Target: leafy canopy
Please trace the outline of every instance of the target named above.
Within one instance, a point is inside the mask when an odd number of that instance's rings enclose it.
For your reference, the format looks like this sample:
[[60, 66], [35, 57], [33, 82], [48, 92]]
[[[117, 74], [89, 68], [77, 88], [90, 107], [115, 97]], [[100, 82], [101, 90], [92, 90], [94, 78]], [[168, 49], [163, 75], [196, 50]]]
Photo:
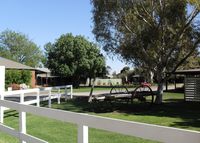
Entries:
[[44, 57], [40, 48], [25, 35], [24, 34], [9, 30], [6, 30], [0, 33], [0, 56], [25, 64], [33, 67], [40, 66], [43, 58], [45, 58]]
[[52, 70], [53, 74], [63, 77], [73, 77], [77, 79], [81, 77], [95, 77], [104, 72], [105, 68], [105, 60], [103, 56], [98, 48], [95, 44], [90, 42], [82, 36], [74, 36], [71, 34], [64, 34], [66, 35], [62, 35], [57, 39], [55, 43], [47, 43], [45, 46], [46, 53], [47, 59], [47, 66]]
[[180, 65], [186, 61], [200, 45], [200, 23], [197, 19], [199, 12], [199, 1], [193, 0], [190, 1], [186, 0], [118, 0], [114, 1], [106, 0], [92, 0], [93, 8], [93, 14], [94, 26], [93, 33], [95, 34], [97, 41], [101, 43], [103, 47], [103, 49], [109, 53], [118, 54], [126, 61], [134, 64], [139, 67], [142, 67], [153, 73], [156, 77], [158, 85], [156, 100], [158, 104], [162, 102], [163, 88], [165, 77], [165, 72], [167, 71], [174, 72]]
[[105, 51], [114, 54], [118, 54], [125, 60], [138, 66], [142, 66], [158, 75], [158, 81], [163, 82], [164, 78], [164, 73], [167, 71], [174, 71], [198, 48], [200, 41], [200, 23], [197, 18], [199, 14], [199, 1], [173, 0], [161, 0], [157, 1], [153, 0], [125, 0], [127, 1], [119, 0], [114, 1], [104, 0], [92, 0], [93, 8], [93, 14], [94, 26], [93, 33], [95, 34], [97, 41], [101, 43]]

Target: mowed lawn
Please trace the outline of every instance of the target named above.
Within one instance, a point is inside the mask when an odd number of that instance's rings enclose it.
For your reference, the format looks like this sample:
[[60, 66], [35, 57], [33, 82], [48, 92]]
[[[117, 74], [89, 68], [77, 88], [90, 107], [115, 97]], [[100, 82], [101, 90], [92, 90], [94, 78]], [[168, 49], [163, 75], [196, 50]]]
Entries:
[[[114, 118], [132, 121], [136, 121], [141, 122], [166, 126], [181, 128], [200, 131], [200, 103], [188, 102], [183, 102], [183, 94], [177, 93], [165, 93], [164, 98], [164, 105], [155, 105], [151, 106], [147, 104], [139, 102], [134, 102], [134, 104], [116, 103], [112, 103], [112, 104], [104, 102], [100, 103], [92, 104], [87, 103], [87, 99], [77, 99], [65, 102], [63, 102], [59, 105], [54, 101], [53, 108], [71, 111], [91, 114], [101, 116]], [[28, 114], [27, 119], [27, 129], [28, 133], [35, 136], [45, 140], [51, 143], [63, 143], [67, 142], [72, 143], [77, 143], [77, 125], [62, 122], [32, 115]], [[133, 137], [123, 135], [105, 131], [94, 129], [89, 129], [89, 142], [92, 143], [152, 143], [156, 142]], [[18, 113], [15, 111], [9, 110], [11, 111], [6, 112], [5, 119], [5, 124], [18, 129]], [[10, 136], [0, 132], [0, 143], [19, 143], [18, 139], [14, 138]], [[42, 106], [46, 106], [47, 103], [43, 103]]]

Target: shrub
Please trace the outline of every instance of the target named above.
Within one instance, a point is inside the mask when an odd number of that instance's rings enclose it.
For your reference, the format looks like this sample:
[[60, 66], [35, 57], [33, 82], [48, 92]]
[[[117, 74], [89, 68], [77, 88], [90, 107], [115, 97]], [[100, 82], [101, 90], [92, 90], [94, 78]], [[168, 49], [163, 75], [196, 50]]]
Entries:
[[10, 85], [13, 84], [20, 84], [24, 83], [28, 85], [30, 84], [31, 78], [31, 73], [30, 71], [20, 70], [22, 71], [18, 70], [7, 70], [5, 74], [6, 88]]

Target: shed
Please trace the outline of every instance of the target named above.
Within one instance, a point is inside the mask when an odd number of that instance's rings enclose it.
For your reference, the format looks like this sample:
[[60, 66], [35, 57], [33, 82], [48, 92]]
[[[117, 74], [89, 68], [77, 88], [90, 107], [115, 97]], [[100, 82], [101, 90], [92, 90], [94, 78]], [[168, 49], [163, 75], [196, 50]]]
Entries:
[[185, 101], [195, 101], [200, 102], [200, 69], [190, 69], [188, 70], [178, 70], [173, 74], [181, 74], [185, 75], [184, 84], [184, 95]]

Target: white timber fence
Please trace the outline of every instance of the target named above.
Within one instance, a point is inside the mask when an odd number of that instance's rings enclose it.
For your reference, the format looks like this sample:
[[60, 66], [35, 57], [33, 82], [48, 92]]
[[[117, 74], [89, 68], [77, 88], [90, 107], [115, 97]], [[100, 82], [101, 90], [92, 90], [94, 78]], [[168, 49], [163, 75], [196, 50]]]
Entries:
[[[60, 86], [50, 87], [40, 88], [40, 95], [44, 95], [42, 94], [46, 95], [47, 93], [48, 97], [44, 98], [46, 97], [42, 98], [42, 101], [44, 101], [48, 100], [48, 106], [51, 107], [51, 101], [52, 99], [56, 99], [57, 97], [57, 101], [59, 105], [60, 104], [60, 100], [62, 95], [65, 96], [65, 101], [69, 100], [67, 99], [72, 99], [73, 97], [73, 86], [71, 85], [63, 85], [65, 86]], [[63, 95], [62, 90], [64, 90], [64, 94]]]
[[0, 122], [0, 130], [13, 136], [18, 138], [23, 143], [27, 142], [28, 143], [47, 143], [47, 141], [37, 138], [26, 133], [26, 112], [34, 115], [41, 116], [66, 122], [73, 123], [77, 124], [78, 129], [78, 133], [77, 137], [78, 139], [78, 143], [88, 143], [88, 127], [93, 128], [114, 132], [122, 134], [127, 135], [153, 140], [168, 143], [200, 143], [200, 132], [187, 130], [161, 126], [135, 122], [127, 121], [96, 116], [79, 113], [75, 113], [67, 111], [58, 110], [49, 108], [39, 107], [31, 105], [25, 105], [21, 103], [11, 102], [13, 101], [0, 100], [0, 106], [10, 108], [18, 111], [20, 115], [19, 118], [19, 131], [7, 126]]
[[[60, 99], [62, 95], [66, 96], [65, 97], [65, 100], [74, 98], [73, 97], [73, 89], [72, 85], [67, 85], [63, 86], [49, 87], [38, 89], [40, 88], [30, 89], [22, 90], [8, 91], [4, 91], [0, 93], [0, 98], [2, 101], [6, 97], [18, 98], [20, 103], [28, 105], [35, 104], [35, 102], [38, 107], [40, 106], [40, 96], [44, 96], [41, 99], [41, 101], [44, 101], [48, 100], [48, 105], [50, 109], [51, 107], [51, 100], [57, 98], [57, 101], [59, 105], [60, 103]], [[0, 106], [0, 122], [3, 123], [3, 118], [4, 112], [5, 110], [9, 110], [9, 108], [3, 107]], [[30, 99], [32, 100], [25, 101], [25, 94], [27, 94], [26, 97], [30, 96], [34, 97], [33, 96], [37, 97], [34, 99]], [[62, 94], [61, 89], [64, 89], [64, 94], [63, 94]], [[71, 92], [68, 92], [69, 91]], [[49, 96], [46, 96], [47, 95]]]
[[[22, 143], [47, 143], [47, 141], [37, 138], [26, 133], [26, 112], [34, 115], [41, 116], [66, 122], [73, 123], [77, 124], [78, 130], [78, 143], [88, 143], [88, 128], [94, 128], [109, 131], [132, 136], [168, 143], [200, 143], [200, 132], [174, 128], [170, 127], [165, 127], [161, 126], [142, 123], [126, 121], [101, 117], [90, 115], [59, 110], [41, 107], [36, 106], [30, 105], [25, 105], [23, 102], [19, 103], [11, 101], [4, 100], [4, 96], [5, 82], [5, 67], [0, 65], [0, 109], [7, 108], [13, 109], [19, 111], [19, 129], [17, 130], [3, 124], [3, 117], [4, 113], [3, 110], [0, 110], [0, 131], [4, 132], [18, 138]], [[72, 97], [72, 93], [71, 95], [70, 97]]]

